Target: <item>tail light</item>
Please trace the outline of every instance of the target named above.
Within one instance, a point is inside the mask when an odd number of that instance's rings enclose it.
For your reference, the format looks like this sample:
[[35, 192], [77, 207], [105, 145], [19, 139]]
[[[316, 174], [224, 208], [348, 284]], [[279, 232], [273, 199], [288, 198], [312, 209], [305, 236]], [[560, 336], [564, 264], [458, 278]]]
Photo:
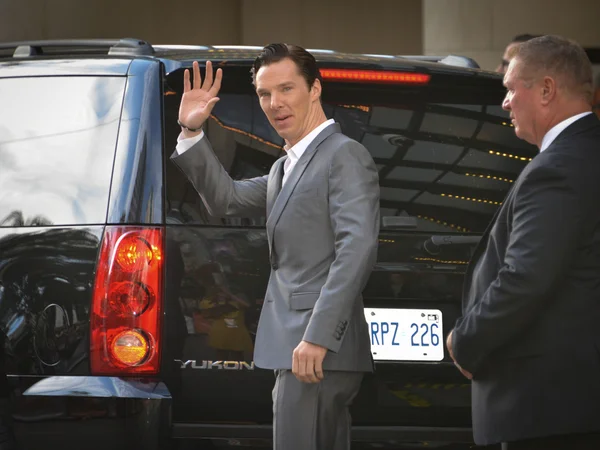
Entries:
[[430, 79], [430, 75], [420, 73], [402, 72], [375, 70], [332, 69], [320, 69], [321, 76], [325, 80], [343, 82], [360, 82], [384, 84], [427, 84]]
[[158, 374], [160, 359], [160, 336], [163, 290], [163, 262], [164, 246], [162, 229], [141, 227], [110, 227], [106, 228], [100, 252], [96, 275], [91, 316], [91, 336], [90, 360], [92, 373], [106, 375], [141, 374]]

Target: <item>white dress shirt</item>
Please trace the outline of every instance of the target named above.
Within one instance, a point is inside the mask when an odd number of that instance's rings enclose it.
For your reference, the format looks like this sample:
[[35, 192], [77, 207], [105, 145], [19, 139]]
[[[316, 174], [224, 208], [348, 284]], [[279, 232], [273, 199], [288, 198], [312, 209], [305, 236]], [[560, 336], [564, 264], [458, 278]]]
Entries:
[[288, 149], [284, 147], [288, 155], [288, 157], [284, 164], [284, 174], [282, 182], [282, 187], [284, 186], [292, 170], [306, 149], [321, 131], [331, 124], [335, 123], [334, 119], [329, 119], [318, 126], [292, 147]]
[[545, 135], [542, 141], [540, 148], [540, 153], [549, 147], [559, 134], [563, 131], [570, 125], [579, 119], [589, 114], [592, 114], [592, 112], [584, 112], [571, 117], [559, 123], [550, 129]]
[[[289, 176], [289, 175], [297, 162], [310, 144], [323, 129], [332, 124], [335, 123], [334, 119], [329, 119], [317, 127], [292, 147], [288, 149], [289, 148], [284, 147], [288, 155], [288, 157], [284, 165], [284, 176], [282, 182], [282, 188]], [[182, 133], [178, 136], [176, 150], [179, 155], [185, 152], [204, 137], [204, 133], [203, 131], [197, 136], [189, 138], [184, 138]]]

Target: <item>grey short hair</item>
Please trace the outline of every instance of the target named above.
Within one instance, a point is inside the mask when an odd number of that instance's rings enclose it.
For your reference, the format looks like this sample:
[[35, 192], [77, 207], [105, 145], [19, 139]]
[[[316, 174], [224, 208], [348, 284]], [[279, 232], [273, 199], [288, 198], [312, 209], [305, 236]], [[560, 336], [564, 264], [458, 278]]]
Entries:
[[519, 45], [515, 57], [522, 63], [524, 72], [532, 77], [551, 76], [561, 85], [572, 93], [581, 95], [591, 103], [593, 92], [593, 73], [591, 63], [584, 49], [575, 41], [559, 36], [547, 35], [531, 39]]

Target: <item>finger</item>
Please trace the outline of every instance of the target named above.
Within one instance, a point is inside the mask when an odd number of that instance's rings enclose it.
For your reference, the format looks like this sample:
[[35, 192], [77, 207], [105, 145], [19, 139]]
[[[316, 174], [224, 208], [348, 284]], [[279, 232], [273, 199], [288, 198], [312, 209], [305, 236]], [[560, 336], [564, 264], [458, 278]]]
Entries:
[[324, 377], [322, 364], [322, 360], [320, 358], [316, 360], [315, 365], [315, 374], [317, 379], [316, 383], [317, 382], [321, 381]]
[[292, 371], [295, 376], [298, 377], [299, 371], [299, 361], [298, 356], [296, 351], [293, 352], [292, 367]]
[[299, 376], [301, 381], [307, 383], [309, 382], [308, 372], [307, 368], [308, 369], [307, 365], [308, 363], [307, 359], [305, 355], [300, 355], [299, 358]]
[[215, 97], [207, 102], [206, 106], [206, 110], [209, 114], [211, 112], [214, 106], [220, 99], [221, 98]]
[[472, 379], [472, 375], [467, 371], [461, 367], [458, 363], [455, 362], [454, 364], [465, 377], [469, 379]]
[[312, 355], [308, 360], [307, 369], [307, 373], [309, 382], [312, 383], [317, 383], [320, 381], [316, 374], [316, 358]]
[[209, 91], [210, 95], [217, 96], [219, 91], [221, 87], [222, 78], [223, 72], [221, 68], [219, 68], [218, 70], [217, 68], [215, 80], [212, 86]]
[[209, 91], [212, 85], [213, 81], [213, 75], [212, 64], [211, 60], [206, 62], [205, 79], [202, 88], [205, 91]]
[[193, 61], [193, 72], [194, 76], [193, 83], [193, 88], [196, 89], [200, 89], [201, 85], [201, 79], [199, 65], [197, 61]]
[[190, 78], [190, 74], [189, 69], [185, 69], [184, 74], [184, 93], [190, 91], [191, 87]]

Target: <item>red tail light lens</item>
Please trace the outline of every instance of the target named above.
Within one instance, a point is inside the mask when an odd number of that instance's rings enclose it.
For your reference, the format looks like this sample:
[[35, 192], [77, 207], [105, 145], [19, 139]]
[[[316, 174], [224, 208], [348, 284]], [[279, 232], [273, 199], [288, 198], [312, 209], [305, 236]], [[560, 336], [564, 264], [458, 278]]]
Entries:
[[92, 373], [109, 375], [138, 374], [155, 374], [159, 372], [160, 356], [160, 322], [162, 311], [162, 293], [164, 240], [162, 228], [124, 227], [108, 227], [106, 229], [102, 243], [98, 263], [94, 291], [91, 321], [91, 340], [90, 359]]
[[153, 301], [155, 297], [148, 287], [142, 283], [138, 282], [123, 281], [114, 283], [109, 289], [108, 296], [108, 302], [111, 312], [122, 317], [127, 317], [132, 315], [137, 316], [141, 315]]
[[390, 71], [370, 70], [333, 69], [320, 69], [321, 75], [324, 80], [343, 82], [359, 82], [385, 84], [427, 84], [430, 80], [430, 75], [421, 73], [399, 72]]

